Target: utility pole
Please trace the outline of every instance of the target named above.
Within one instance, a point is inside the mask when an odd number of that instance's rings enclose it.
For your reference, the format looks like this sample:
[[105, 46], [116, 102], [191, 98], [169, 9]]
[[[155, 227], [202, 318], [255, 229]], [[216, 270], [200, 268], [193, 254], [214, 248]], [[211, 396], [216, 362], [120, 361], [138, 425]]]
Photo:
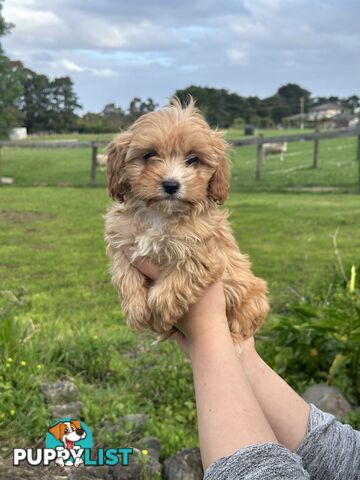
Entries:
[[300, 97], [300, 129], [304, 129], [304, 96]]

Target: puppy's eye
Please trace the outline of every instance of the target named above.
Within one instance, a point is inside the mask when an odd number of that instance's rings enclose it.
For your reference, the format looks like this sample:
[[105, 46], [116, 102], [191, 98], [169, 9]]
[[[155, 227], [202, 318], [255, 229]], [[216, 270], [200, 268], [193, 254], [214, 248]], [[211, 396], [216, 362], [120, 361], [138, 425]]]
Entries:
[[64, 431], [66, 434], [69, 433], [69, 429], [67, 428], [66, 427]]
[[155, 156], [157, 156], [157, 152], [153, 151], [150, 151], [146, 153], [143, 157], [144, 160], [146, 161]]
[[190, 166], [191, 165], [196, 165], [200, 163], [200, 161], [199, 157], [195, 156], [193, 156], [191, 157], [186, 160], [186, 164]]

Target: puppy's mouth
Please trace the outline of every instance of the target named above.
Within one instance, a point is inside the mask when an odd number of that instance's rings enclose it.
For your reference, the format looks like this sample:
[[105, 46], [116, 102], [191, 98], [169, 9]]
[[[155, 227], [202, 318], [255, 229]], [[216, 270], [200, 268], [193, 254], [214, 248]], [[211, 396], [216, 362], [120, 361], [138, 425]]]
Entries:
[[73, 446], [75, 442], [67, 439], [65, 437], [65, 445], [67, 449], [69, 449], [73, 448]]
[[174, 215], [172, 214], [182, 213], [188, 210], [192, 206], [190, 202], [183, 198], [179, 198], [175, 196], [164, 196], [160, 198], [149, 199], [146, 202], [147, 207], [164, 213]]
[[182, 203], [186, 202], [186, 200], [175, 195], [164, 195], [164, 196], [153, 198], [147, 200], [147, 204], [150, 205], [163, 202], [168, 202], [172, 203], [177, 202]]

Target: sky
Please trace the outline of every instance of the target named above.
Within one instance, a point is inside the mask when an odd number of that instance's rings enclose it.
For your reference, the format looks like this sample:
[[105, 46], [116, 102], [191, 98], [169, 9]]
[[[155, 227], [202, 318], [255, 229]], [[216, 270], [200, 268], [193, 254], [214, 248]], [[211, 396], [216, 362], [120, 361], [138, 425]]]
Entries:
[[52, 78], [67, 75], [71, 77], [84, 112], [88, 111], [99, 112], [108, 103], [115, 103], [126, 110], [132, 97], [152, 98], [160, 105], [164, 105], [175, 91], [193, 84], [226, 89], [244, 96], [255, 95], [263, 98], [274, 94], [281, 85], [291, 82], [299, 84], [316, 96], [329, 95], [348, 96], [360, 93], [360, 30], [359, 26], [360, 4], [357, 0], [97, 0], [5, 0], [3, 4], [3, 16], [15, 25], [11, 33], [2, 40], [4, 51], [14, 60], [20, 60], [29, 68]]

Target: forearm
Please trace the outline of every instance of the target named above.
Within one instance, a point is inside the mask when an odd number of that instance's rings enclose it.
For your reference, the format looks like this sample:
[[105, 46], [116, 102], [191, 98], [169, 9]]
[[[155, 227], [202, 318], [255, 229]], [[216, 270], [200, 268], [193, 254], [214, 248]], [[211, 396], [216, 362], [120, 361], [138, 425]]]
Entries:
[[194, 342], [190, 342], [190, 356], [192, 361], [198, 416], [198, 424], [202, 457], [204, 469], [219, 458], [228, 455], [245, 446], [262, 443], [278, 442], [251, 389], [246, 375], [243, 369], [239, 366], [239, 362], [233, 346], [231, 337], [226, 322], [223, 326], [217, 329], [216, 334], [212, 331], [204, 331]]
[[308, 404], [274, 371], [266, 364], [256, 352], [254, 347], [245, 348], [240, 360], [240, 368], [245, 370], [247, 377], [256, 398], [279, 442], [292, 451], [296, 449], [303, 439], [307, 430], [310, 408]]

